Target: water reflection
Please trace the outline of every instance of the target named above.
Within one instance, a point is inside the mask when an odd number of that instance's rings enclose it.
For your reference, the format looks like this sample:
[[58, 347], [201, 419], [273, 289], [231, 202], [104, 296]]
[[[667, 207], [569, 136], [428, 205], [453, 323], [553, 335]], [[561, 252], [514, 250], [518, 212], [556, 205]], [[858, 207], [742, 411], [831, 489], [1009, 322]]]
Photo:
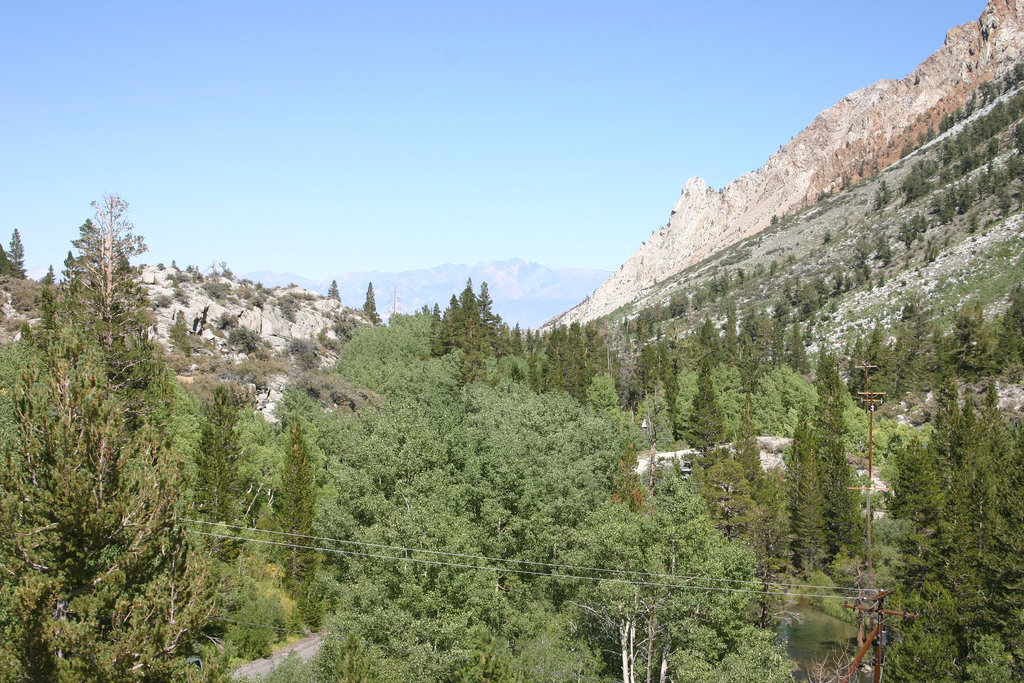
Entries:
[[[857, 626], [829, 615], [814, 606], [801, 604], [791, 609], [801, 615], [802, 623], [781, 624], [778, 630], [780, 637], [787, 637], [787, 650], [789, 658], [797, 664], [799, 668], [795, 675], [796, 680], [812, 680], [809, 675], [815, 665], [824, 662], [834, 664], [837, 660], [848, 663], [856, 651]], [[855, 680], [865, 683], [870, 682], [871, 678], [870, 674], [861, 673]]]

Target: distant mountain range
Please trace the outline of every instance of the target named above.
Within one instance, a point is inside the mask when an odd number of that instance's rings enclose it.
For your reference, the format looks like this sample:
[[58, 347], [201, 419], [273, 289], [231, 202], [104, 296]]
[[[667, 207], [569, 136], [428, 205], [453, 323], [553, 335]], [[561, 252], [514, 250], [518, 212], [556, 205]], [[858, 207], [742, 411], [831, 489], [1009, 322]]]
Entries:
[[332, 280], [336, 280], [343, 303], [358, 308], [364, 303], [368, 283], [373, 282], [378, 312], [386, 319], [396, 302], [398, 312], [409, 313], [437, 303], [444, 310], [453, 294], [458, 295], [465, 287], [467, 279], [472, 279], [474, 290], [478, 292], [481, 283], [486, 282], [497, 313], [511, 325], [519, 324], [523, 328], [536, 328], [552, 317], [575, 306], [611, 275], [610, 271], [581, 268], [553, 268], [516, 258], [511, 260], [482, 262], [474, 265], [446, 264], [432, 268], [398, 272], [372, 271], [340, 274], [323, 280], [313, 280], [296, 274], [261, 271], [247, 273], [242, 276], [270, 287], [294, 284], [325, 295]]

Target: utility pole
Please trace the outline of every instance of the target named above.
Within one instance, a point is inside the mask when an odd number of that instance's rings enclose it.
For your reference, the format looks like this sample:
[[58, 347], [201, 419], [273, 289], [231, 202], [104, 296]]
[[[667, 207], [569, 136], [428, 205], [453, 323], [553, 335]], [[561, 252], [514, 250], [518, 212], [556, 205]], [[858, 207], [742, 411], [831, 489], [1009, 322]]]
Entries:
[[393, 295], [392, 302], [390, 310], [390, 316], [394, 316], [398, 313], [398, 309], [400, 300], [397, 294], [397, 283], [393, 289]]
[[865, 391], [859, 392], [867, 410], [869, 419], [868, 464], [869, 486], [860, 488], [866, 491], [867, 533], [867, 560], [868, 582], [869, 587], [873, 585], [872, 529], [873, 517], [871, 506], [871, 495], [874, 490], [886, 490], [880, 487], [874, 487], [873, 478], [873, 417], [876, 407], [876, 403], [881, 403], [881, 397], [887, 392], [872, 392], [870, 388], [870, 370], [878, 367], [866, 364], [855, 367], [864, 370], [865, 378]]
[[856, 610], [860, 612], [869, 614], [874, 627], [863, 645], [851, 663], [841, 683], [848, 683], [869, 648], [874, 647], [874, 654], [872, 666], [872, 683], [880, 683], [882, 679], [882, 671], [884, 663], [884, 650], [887, 639], [887, 632], [884, 628], [885, 616], [894, 616], [906, 619], [915, 619], [920, 617], [920, 613], [883, 609], [884, 601], [889, 592], [881, 589], [876, 595], [868, 599], [868, 604], [864, 604], [859, 600], [853, 605], [843, 604], [844, 608]]

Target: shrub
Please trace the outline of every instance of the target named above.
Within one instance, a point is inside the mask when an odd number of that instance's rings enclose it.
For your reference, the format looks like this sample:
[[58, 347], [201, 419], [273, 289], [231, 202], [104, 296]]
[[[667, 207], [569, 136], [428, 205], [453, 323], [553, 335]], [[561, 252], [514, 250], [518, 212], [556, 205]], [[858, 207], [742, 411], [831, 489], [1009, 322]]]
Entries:
[[230, 330], [228, 340], [232, 347], [241, 352], [251, 355], [260, 355], [265, 353], [266, 344], [257, 332], [245, 327], [240, 327]]

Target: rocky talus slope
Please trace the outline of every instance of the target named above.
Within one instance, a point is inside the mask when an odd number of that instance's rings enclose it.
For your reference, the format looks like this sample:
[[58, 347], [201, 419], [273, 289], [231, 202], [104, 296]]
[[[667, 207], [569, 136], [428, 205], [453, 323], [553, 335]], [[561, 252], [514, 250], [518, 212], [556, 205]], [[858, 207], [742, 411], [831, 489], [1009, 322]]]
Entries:
[[761, 169], [742, 175], [720, 191], [708, 187], [701, 178], [688, 180], [671, 213], [668, 224], [656, 231], [613, 276], [577, 307], [549, 321], [548, 325], [594, 320], [635, 299], [657, 283], [727, 247], [768, 227], [774, 215], [781, 217], [805, 207], [821, 196], [855, 183], [898, 161], [905, 146], [939, 125], [943, 118], [963, 105], [981, 84], [997, 76], [1020, 60], [1024, 48], [1024, 5], [1014, 0], [991, 0], [978, 20], [949, 30], [943, 46], [904, 79], [881, 81], [853, 93], [820, 115], [803, 131], [772, 155]]

